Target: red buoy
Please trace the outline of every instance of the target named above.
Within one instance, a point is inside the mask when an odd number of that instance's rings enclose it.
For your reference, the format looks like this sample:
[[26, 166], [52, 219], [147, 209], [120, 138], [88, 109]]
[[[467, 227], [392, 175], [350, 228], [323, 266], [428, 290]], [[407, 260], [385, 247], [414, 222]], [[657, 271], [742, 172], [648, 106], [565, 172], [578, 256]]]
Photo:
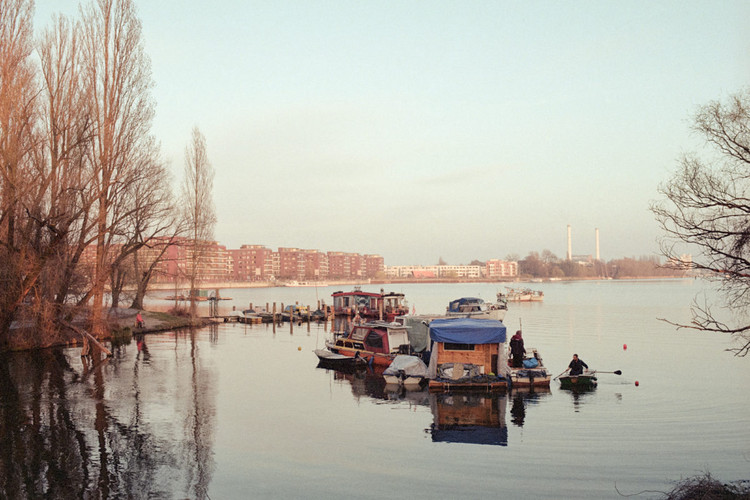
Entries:
[[627, 350], [627, 344], [623, 344], [623, 350]]
[[635, 386], [638, 387], [639, 386], [639, 382], [636, 380], [635, 382]]

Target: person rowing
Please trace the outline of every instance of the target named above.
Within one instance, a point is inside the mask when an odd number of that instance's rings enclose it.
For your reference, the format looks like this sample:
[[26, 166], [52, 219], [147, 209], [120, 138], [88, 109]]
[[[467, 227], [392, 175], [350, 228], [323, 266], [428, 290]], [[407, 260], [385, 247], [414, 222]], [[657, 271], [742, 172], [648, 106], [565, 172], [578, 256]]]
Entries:
[[578, 354], [573, 354], [573, 358], [569, 364], [567, 371], [568, 371], [570, 376], [580, 375], [584, 372], [584, 368], [588, 371], [588, 366], [583, 360], [579, 359]]

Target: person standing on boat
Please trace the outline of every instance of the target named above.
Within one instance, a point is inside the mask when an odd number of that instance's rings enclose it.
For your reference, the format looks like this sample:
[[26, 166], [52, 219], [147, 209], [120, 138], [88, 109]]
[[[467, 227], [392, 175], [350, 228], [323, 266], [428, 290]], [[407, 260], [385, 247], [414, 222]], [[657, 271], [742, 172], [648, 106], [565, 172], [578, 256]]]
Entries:
[[582, 374], [584, 366], [587, 370], [589, 367], [583, 360], [579, 359], [577, 354], [574, 354], [572, 360], [569, 365], [568, 369], [570, 376], [578, 375]]
[[526, 352], [525, 350], [524, 343], [521, 330], [518, 330], [515, 334], [510, 341], [510, 346], [512, 359], [512, 363], [513, 367], [522, 367], [522, 363]]

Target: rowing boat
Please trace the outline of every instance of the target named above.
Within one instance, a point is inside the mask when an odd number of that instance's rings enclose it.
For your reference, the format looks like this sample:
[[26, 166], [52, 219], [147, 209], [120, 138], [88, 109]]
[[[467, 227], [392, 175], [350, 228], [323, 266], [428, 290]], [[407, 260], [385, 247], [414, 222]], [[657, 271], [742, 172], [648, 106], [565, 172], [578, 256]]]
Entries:
[[564, 375], [559, 377], [561, 388], [566, 389], [587, 389], [596, 387], [597, 383], [597, 378], [593, 372], [589, 374], [569, 375]]

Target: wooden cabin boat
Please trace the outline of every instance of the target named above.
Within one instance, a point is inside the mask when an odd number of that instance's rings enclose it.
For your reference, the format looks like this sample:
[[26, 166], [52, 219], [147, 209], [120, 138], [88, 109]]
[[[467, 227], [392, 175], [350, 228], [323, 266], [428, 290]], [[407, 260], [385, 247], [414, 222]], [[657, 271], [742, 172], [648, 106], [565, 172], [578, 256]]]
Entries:
[[486, 303], [482, 298], [469, 297], [465, 297], [450, 301], [446, 309], [446, 317], [467, 317], [485, 319], [503, 320], [507, 311], [507, 301], [503, 301], [499, 300], [494, 303]]
[[597, 384], [597, 377], [595, 376], [595, 372], [586, 373], [577, 375], [564, 375], [559, 377], [560, 384], [562, 389], [567, 389], [582, 390], [595, 388]]
[[430, 321], [429, 332], [432, 345], [428, 374], [430, 379], [429, 386], [431, 391], [475, 390], [489, 391], [506, 390], [509, 384], [509, 369], [505, 346], [506, 336], [506, 328], [502, 322], [496, 320], [467, 318], [440, 318]]
[[358, 315], [364, 318], [383, 320], [391, 322], [394, 318], [408, 313], [408, 307], [406, 304], [404, 294], [392, 292], [386, 293], [381, 289], [380, 292], [366, 292], [361, 290], [360, 287], [355, 287], [353, 291], [349, 292], [337, 291], [332, 294], [333, 300], [333, 310], [335, 315], [342, 316], [353, 316]]
[[509, 358], [509, 363], [511, 384], [513, 388], [540, 387], [549, 387], [551, 382], [551, 375], [544, 365], [541, 357], [536, 348], [529, 348], [528, 351], [532, 354], [524, 359], [522, 367], [516, 367], [510, 366], [511, 362]]
[[348, 335], [338, 337], [331, 341], [326, 341], [326, 347], [333, 353], [353, 357], [363, 358], [369, 363], [382, 366], [389, 366], [398, 354], [408, 354], [410, 350], [407, 328], [401, 324], [381, 322], [368, 322], [370, 323], [357, 324], [352, 327]]

